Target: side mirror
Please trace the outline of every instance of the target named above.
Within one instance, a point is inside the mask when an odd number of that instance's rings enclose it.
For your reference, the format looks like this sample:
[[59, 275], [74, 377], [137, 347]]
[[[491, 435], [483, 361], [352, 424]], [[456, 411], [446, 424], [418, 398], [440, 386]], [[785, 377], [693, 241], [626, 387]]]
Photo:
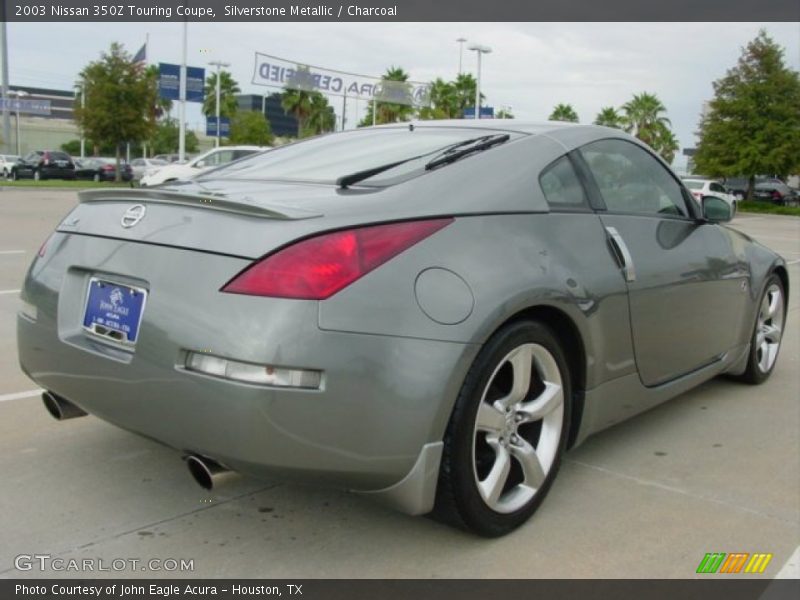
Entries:
[[729, 222], [732, 218], [732, 209], [730, 204], [724, 200], [715, 196], [703, 196], [701, 201], [703, 218], [708, 222], [717, 223]]

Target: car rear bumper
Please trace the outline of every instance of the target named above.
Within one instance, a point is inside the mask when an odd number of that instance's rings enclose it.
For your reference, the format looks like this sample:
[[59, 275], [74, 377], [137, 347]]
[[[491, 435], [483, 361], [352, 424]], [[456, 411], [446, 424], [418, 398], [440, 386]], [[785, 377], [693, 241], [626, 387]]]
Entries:
[[[430, 484], [431, 460], [437, 464], [435, 446], [441, 439], [455, 396], [478, 349], [475, 345], [408, 338], [323, 331], [318, 326], [318, 303], [220, 294], [219, 287], [248, 262], [240, 259], [90, 237], [58, 234], [48, 244], [47, 254], [32, 265], [22, 291], [23, 300], [37, 308], [36, 320], [22, 313], [17, 317], [20, 366], [34, 381], [102, 419], [185, 452], [205, 455], [239, 472], [264, 477], [278, 475], [364, 491], [390, 490], [422, 463]], [[80, 327], [88, 279], [94, 275], [147, 288], [149, 293], [134, 353], [105, 343]], [[321, 389], [281, 388], [253, 385], [191, 372], [184, 367], [187, 351], [203, 352], [253, 364], [322, 370]]]

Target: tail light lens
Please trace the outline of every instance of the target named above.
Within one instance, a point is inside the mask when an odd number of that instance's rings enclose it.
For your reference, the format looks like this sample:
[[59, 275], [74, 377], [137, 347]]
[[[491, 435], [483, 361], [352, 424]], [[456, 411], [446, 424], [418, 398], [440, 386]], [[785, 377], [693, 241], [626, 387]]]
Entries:
[[333, 232], [300, 241], [262, 259], [241, 272], [222, 288], [222, 292], [296, 299], [322, 300], [328, 298], [400, 253], [453, 222], [453, 218], [387, 224]]

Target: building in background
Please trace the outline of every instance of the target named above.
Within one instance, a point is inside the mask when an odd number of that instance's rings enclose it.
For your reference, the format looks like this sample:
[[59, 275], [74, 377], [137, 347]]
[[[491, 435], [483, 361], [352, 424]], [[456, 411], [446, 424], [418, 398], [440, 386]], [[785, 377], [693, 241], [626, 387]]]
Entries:
[[298, 124], [297, 119], [292, 115], [285, 112], [281, 104], [281, 93], [274, 93], [270, 95], [248, 94], [240, 94], [236, 96], [238, 108], [241, 110], [247, 110], [259, 112], [263, 112], [270, 124], [271, 128], [273, 134], [280, 137], [297, 137]]

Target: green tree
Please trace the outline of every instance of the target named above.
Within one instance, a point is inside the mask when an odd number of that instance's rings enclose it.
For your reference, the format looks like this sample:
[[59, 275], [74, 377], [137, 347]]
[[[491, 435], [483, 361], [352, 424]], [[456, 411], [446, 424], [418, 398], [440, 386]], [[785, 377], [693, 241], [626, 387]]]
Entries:
[[359, 126], [372, 125], [374, 107], [378, 107], [375, 120], [376, 124], [391, 123], [410, 120], [416, 110], [411, 103], [411, 84], [406, 84], [409, 76], [401, 67], [391, 66], [382, 77], [381, 84], [385, 86], [389, 96], [405, 95], [409, 104], [377, 101], [370, 103], [366, 114]]
[[306, 124], [305, 135], [316, 135], [329, 132], [334, 131], [336, 126], [336, 118], [334, 110], [330, 105], [326, 96], [319, 92], [312, 92], [310, 100], [310, 112]]
[[[230, 118], [236, 113], [238, 107], [237, 103], [236, 94], [241, 92], [237, 82], [233, 78], [230, 72], [221, 69], [220, 74], [220, 116]], [[206, 79], [203, 107], [203, 112], [207, 117], [216, 116], [216, 88], [217, 76], [216, 72], [212, 72]]]
[[[149, 152], [151, 155], [162, 154], [177, 153], [179, 148], [179, 127], [177, 121], [169, 118], [158, 121], [155, 130], [150, 142], [150, 148]], [[199, 142], [196, 134], [192, 131], [187, 130], [185, 139], [186, 149], [187, 152], [196, 152], [199, 146]]]
[[680, 147], [677, 139], [672, 130], [667, 127], [662, 125], [658, 129], [653, 147], [662, 157], [667, 162], [671, 164], [673, 162], [676, 153]]
[[430, 105], [420, 109], [419, 114], [419, 119], [446, 119], [457, 118], [461, 116], [458, 109], [458, 97], [454, 82], [447, 82], [439, 78], [430, 83]]
[[624, 112], [623, 123], [626, 131], [656, 149], [656, 139], [664, 127], [670, 128], [671, 124], [668, 118], [660, 113], [666, 112], [666, 108], [657, 96], [643, 91], [641, 94], [633, 96], [632, 100], [624, 104], [622, 108]]
[[597, 115], [594, 122], [595, 125], [603, 126], [620, 129], [624, 127], [623, 116], [614, 107], [609, 106], [603, 107]]
[[708, 176], [721, 177], [745, 176], [749, 178], [747, 197], [752, 198], [755, 176], [760, 174], [787, 175], [800, 169], [800, 79], [797, 72], [785, 67], [783, 50], [763, 30], [744, 48], [736, 66], [728, 70], [725, 76], [713, 83], [714, 97], [701, 121], [698, 134], [700, 139], [694, 159], [697, 170]]
[[173, 105], [173, 101], [170, 99], [161, 97], [158, 91], [159, 75], [159, 67], [156, 65], [150, 65], [145, 69], [145, 74], [149, 81], [156, 99], [153, 106], [154, 118], [168, 117]]
[[569, 104], [559, 103], [554, 108], [548, 120], [553, 121], [573, 122], [577, 123], [579, 120], [578, 116], [573, 107]]
[[306, 82], [310, 75], [310, 71], [308, 67], [298, 65], [292, 78], [287, 84], [287, 86], [281, 97], [281, 103], [282, 107], [286, 113], [290, 113], [296, 118], [298, 125], [297, 137], [302, 138], [307, 129], [306, 122], [312, 111], [312, 102], [313, 92], [303, 88], [308, 86]]
[[248, 110], [246, 111], [237, 111], [231, 119], [230, 126], [230, 134], [228, 140], [231, 144], [242, 144], [263, 146], [272, 144], [274, 139], [269, 122], [261, 112]]
[[[456, 112], [453, 116], [457, 118], [462, 118], [464, 109], [472, 107], [474, 109], [477, 86], [477, 81], [473, 75], [469, 73], [460, 73], [457, 77], [453, 84], [455, 91], [456, 98], [455, 102]], [[485, 94], [481, 93], [481, 104], [486, 98]]]
[[513, 119], [515, 118], [512, 112], [510, 107], [501, 108], [496, 114], [494, 118], [501, 119]]
[[81, 108], [81, 102], [79, 97], [74, 110], [75, 119], [87, 138], [101, 144], [111, 144], [115, 147], [117, 163], [116, 176], [118, 182], [121, 178], [120, 162], [122, 146], [127, 143], [149, 138], [155, 126], [152, 109], [155, 103], [154, 89], [144, 70], [132, 60], [121, 44], [112, 43], [108, 52], [104, 53], [99, 60], [91, 63], [82, 70], [80, 75], [85, 95], [85, 107]]

